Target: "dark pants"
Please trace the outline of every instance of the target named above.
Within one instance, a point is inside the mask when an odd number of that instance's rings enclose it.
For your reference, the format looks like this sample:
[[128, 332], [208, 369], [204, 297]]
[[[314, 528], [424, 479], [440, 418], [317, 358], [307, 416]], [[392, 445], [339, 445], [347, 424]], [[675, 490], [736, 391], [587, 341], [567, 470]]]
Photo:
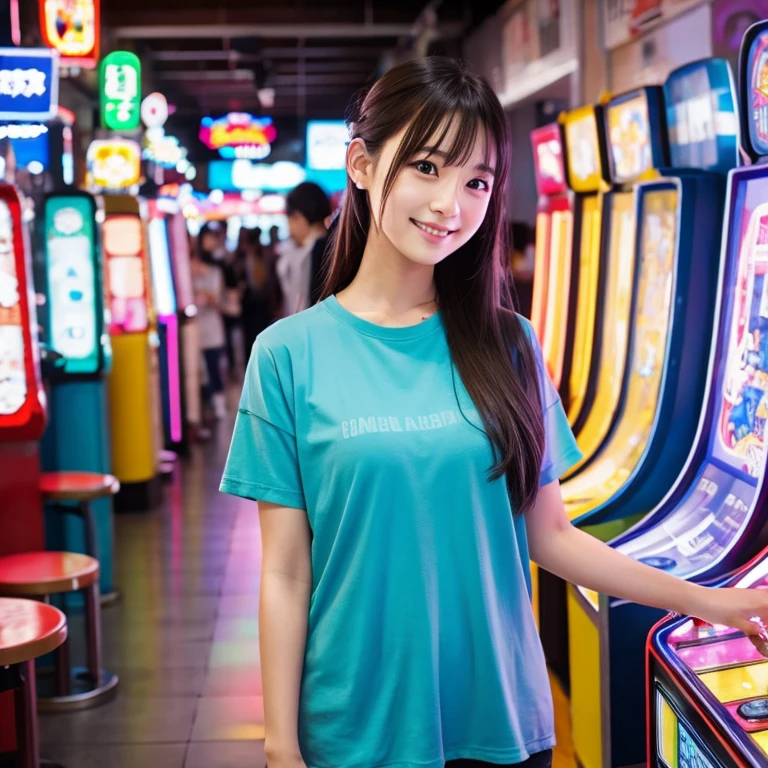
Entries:
[[205, 395], [208, 399], [213, 395], [222, 392], [224, 388], [221, 374], [220, 363], [222, 352], [222, 348], [215, 348], [202, 350], [206, 366], [208, 381], [205, 390]]
[[506, 766], [468, 759], [461, 759], [449, 761], [445, 763], [446, 768], [550, 768], [552, 763], [552, 749], [533, 754], [529, 759], [523, 762], [514, 764], [510, 766]]
[[234, 334], [235, 329], [240, 325], [241, 321], [240, 317], [233, 317], [224, 315], [223, 318], [225, 330], [227, 364], [229, 373], [233, 374], [235, 370], [235, 361]]

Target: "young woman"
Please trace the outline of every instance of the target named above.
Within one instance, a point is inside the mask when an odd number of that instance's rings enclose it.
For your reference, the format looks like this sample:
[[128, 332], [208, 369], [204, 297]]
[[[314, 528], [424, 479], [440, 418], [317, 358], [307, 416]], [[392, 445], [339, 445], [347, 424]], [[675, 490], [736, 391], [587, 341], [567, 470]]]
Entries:
[[529, 601], [529, 557], [551, 572], [589, 588], [758, 633], [750, 617], [768, 618], [768, 595], [748, 590], [707, 590], [626, 558], [568, 523], [557, 480], [580, 456], [556, 392], [545, 373], [531, 326], [508, 308], [506, 225], [503, 206], [511, 153], [503, 110], [488, 84], [451, 59], [427, 58], [396, 66], [375, 84], [360, 107], [347, 159], [350, 180], [322, 302], [269, 328], [257, 339], [252, 355], [221, 490], [259, 501], [263, 548], [260, 615], [260, 640], [266, 724], [266, 751], [270, 768], [443, 768], [444, 764], [548, 765], [554, 740], [553, 713], [546, 668]]

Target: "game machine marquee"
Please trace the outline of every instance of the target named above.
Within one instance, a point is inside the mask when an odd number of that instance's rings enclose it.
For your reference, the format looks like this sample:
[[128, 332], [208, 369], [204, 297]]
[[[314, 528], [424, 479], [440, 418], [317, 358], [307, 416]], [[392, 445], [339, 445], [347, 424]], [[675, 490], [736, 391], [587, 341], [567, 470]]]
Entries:
[[534, 130], [531, 134], [538, 195], [538, 203], [534, 273], [534, 292], [532, 306], [532, 322], [540, 340], [545, 364], [556, 387], [561, 385], [566, 343], [569, 294], [571, 281], [572, 208], [570, 195], [566, 184], [561, 129], [557, 123]]
[[139, 145], [129, 140], [94, 140], [88, 150], [89, 181], [93, 191], [101, 194], [100, 200], [105, 214], [102, 229], [102, 241], [109, 326], [113, 355], [112, 370], [109, 380], [109, 413], [113, 472], [121, 482], [121, 490], [115, 500], [116, 509], [150, 509], [158, 499], [156, 416], [157, 394], [153, 387], [153, 350], [150, 345], [154, 322], [150, 282], [150, 268], [145, 224], [142, 217], [144, 206], [136, 195], [141, 178]]
[[[689, 65], [672, 72], [664, 88], [672, 158], [683, 167], [664, 167], [661, 178], [636, 185], [638, 279], [633, 302], [627, 373], [618, 417], [596, 459], [562, 489], [568, 513], [575, 524], [627, 554], [662, 568], [668, 562], [652, 547], [633, 548], [622, 535], [635, 524], [644, 528], [653, 517], [665, 533], [675, 530], [676, 504], [689, 484], [690, 445], [695, 445], [706, 406], [705, 390], [708, 379], [721, 253], [719, 246], [725, 189], [724, 171], [736, 165], [735, 94], [728, 64], [723, 60], [710, 60]], [[659, 612], [569, 586], [568, 611], [575, 749], [584, 764], [625, 765], [642, 760], [644, 745], [642, 722], [643, 641]], [[706, 520], [711, 508], [706, 508], [696, 524]]]
[[[678, 522], [690, 545], [682, 552], [667, 543], [661, 552], [675, 572], [696, 568], [709, 585], [768, 589], [768, 549], [728, 579], [721, 577], [726, 571], [758, 542], [765, 544], [765, 514], [766, 428], [768, 409], [768, 162], [768, 21], [753, 25], [744, 36], [740, 56], [740, 78], [742, 147], [754, 165], [732, 171], [729, 177], [727, 226], [723, 243], [729, 263], [721, 299], [728, 322], [719, 364], [710, 446], [710, 466], [699, 482], [698, 495], [709, 497], [714, 522], [707, 524], [700, 514]], [[713, 765], [765, 766], [768, 758], [768, 636], [749, 638], [732, 629], [689, 619], [664, 619], [648, 638], [648, 757], [655, 765], [677, 768], [690, 752]]]
[[[88, 471], [104, 474], [111, 473], [106, 377], [111, 364], [111, 346], [105, 319], [103, 271], [98, 221], [103, 216], [93, 195], [73, 190], [47, 195], [41, 204], [35, 240], [40, 288], [46, 293], [40, 314], [46, 344], [60, 359], [45, 372], [49, 383], [50, 408], [48, 425], [42, 443], [44, 469], [51, 471]], [[91, 509], [95, 530], [95, 545], [100, 561], [101, 592], [105, 597], [113, 593], [113, 526], [111, 497], [92, 502]], [[82, 522], [69, 515], [54, 515], [48, 519], [48, 544], [67, 551], [87, 552]]]
[[567, 352], [566, 367], [568, 374], [567, 398], [564, 402], [570, 425], [575, 427], [583, 410], [587, 410], [594, 395], [594, 385], [589, 388], [591, 366], [594, 354], [600, 343], [595, 334], [602, 329], [603, 296], [600, 278], [604, 274], [600, 247], [603, 192], [607, 190], [607, 164], [601, 105], [587, 105], [562, 114], [560, 120], [563, 127], [566, 167], [568, 185], [574, 193], [574, 211], [572, 285], [567, 325], [572, 331], [572, 340]]

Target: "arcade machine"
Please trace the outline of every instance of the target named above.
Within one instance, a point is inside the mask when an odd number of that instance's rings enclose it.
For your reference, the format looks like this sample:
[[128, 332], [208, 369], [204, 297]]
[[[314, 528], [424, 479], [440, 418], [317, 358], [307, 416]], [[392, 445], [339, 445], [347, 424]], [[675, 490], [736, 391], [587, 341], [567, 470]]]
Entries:
[[572, 211], [572, 198], [566, 185], [561, 130], [559, 125], [553, 124], [535, 130], [531, 134], [538, 195], [534, 275], [534, 291], [532, 305], [532, 322], [541, 342], [544, 362], [555, 385], [559, 389], [562, 379], [566, 343], [569, 294], [571, 281]]
[[614, 422], [622, 391], [630, 335], [629, 320], [635, 280], [636, 194], [637, 183], [658, 177], [656, 169], [667, 164], [666, 133], [664, 127], [663, 100], [661, 87], [647, 87], [613, 98], [604, 108], [610, 174], [613, 188], [604, 194], [601, 242], [605, 268], [602, 326], [598, 332], [601, 343], [595, 346], [590, 375], [596, 377], [594, 399], [588, 412], [584, 411], [574, 425], [574, 432], [583, 456], [566, 478], [571, 477], [594, 458]]
[[171, 262], [167, 220], [156, 199], [148, 202], [149, 208], [148, 236], [154, 303], [156, 309], [159, 338], [159, 364], [163, 435], [166, 448], [173, 450], [180, 448], [184, 439], [183, 428], [180, 343], [178, 311]]
[[600, 246], [603, 192], [607, 190], [607, 161], [605, 157], [605, 140], [603, 128], [602, 107], [598, 105], [587, 105], [563, 114], [561, 118], [564, 138], [567, 182], [574, 195], [573, 265], [571, 272], [571, 297], [567, 321], [572, 337], [566, 350], [567, 396], [565, 404], [570, 425], [575, 425], [583, 409], [589, 406], [594, 392], [588, 392], [590, 364], [595, 349], [600, 346], [595, 332], [602, 327], [603, 297], [600, 280], [604, 273], [601, 256], [603, 252]]
[[[19, 194], [11, 184], [0, 183], [0, 467], [0, 532], [0, 556], [44, 549], [43, 505], [39, 489], [40, 468], [38, 442], [45, 428], [45, 397], [40, 378], [36, 312], [26, 231], [23, 227]], [[0, 695], [0, 752], [15, 748], [13, 725], [13, 694]]]
[[[110, 440], [108, 428], [106, 376], [111, 364], [111, 346], [105, 323], [103, 272], [97, 220], [100, 216], [95, 199], [90, 194], [69, 188], [46, 196], [40, 205], [35, 239], [38, 264], [38, 287], [47, 297], [41, 308], [41, 322], [47, 347], [62, 357], [48, 372], [50, 415], [42, 446], [44, 468], [53, 471], [88, 471], [106, 474], [111, 472]], [[105, 599], [114, 594], [112, 498], [103, 498], [91, 503], [100, 566], [100, 586]], [[57, 541], [57, 547], [70, 551], [86, 552], [82, 521], [67, 515], [57, 515], [47, 522], [57, 524], [50, 532]]]
[[672, 73], [664, 87], [672, 166], [662, 170], [663, 180], [639, 184], [637, 190], [639, 271], [633, 303], [628, 361], [620, 407], [612, 429], [591, 463], [561, 487], [567, 512], [574, 522], [602, 540], [614, 538], [656, 506], [682, 470], [687, 454], [679, 448], [693, 443], [703, 402], [714, 309], [726, 174], [738, 161], [738, 137], [735, 87], [728, 62], [718, 59], [689, 64]]
[[[670, 568], [694, 570], [704, 583], [768, 590], [768, 549], [725, 582], [716, 576], [738, 561], [733, 552], [742, 541], [749, 541], [765, 522], [766, 396], [768, 389], [768, 364], [764, 342], [768, 325], [768, 21], [755, 24], [745, 33], [740, 56], [740, 77], [742, 145], [754, 166], [732, 171], [729, 177], [727, 223], [723, 243], [727, 261], [721, 311], [728, 324], [717, 359], [710, 446], [711, 467], [700, 491], [720, 498], [727, 492], [730, 500], [710, 507], [715, 520], [705, 529], [703, 520], [692, 515], [687, 518], [689, 535], [681, 552], [658, 537], [659, 556], [670, 559]], [[647, 649], [648, 765], [675, 768], [686, 765], [723, 766], [765, 766], [768, 761], [768, 665], [765, 642], [754, 643], [735, 630], [690, 619], [665, 619], [649, 636]]]
[[[743, 562], [765, 541], [766, 527], [765, 451], [764, 434], [766, 412], [763, 394], [768, 388], [768, 356], [764, 355], [762, 329], [766, 312], [768, 261], [764, 244], [768, 244], [768, 172], [761, 166], [730, 171], [713, 336], [704, 405], [696, 437], [684, 467], [660, 504], [642, 521], [610, 544], [622, 553], [686, 579], [705, 582], [721, 578]], [[569, 588], [568, 601], [575, 750], [584, 766], [633, 764], [643, 760], [645, 745], [642, 692], [644, 688], [643, 647], [649, 629], [662, 612], [577, 588]], [[700, 100], [696, 76], [687, 84], [695, 107]], [[750, 151], [758, 152], [753, 133]], [[678, 81], [678, 94], [687, 89]]]
[[126, 192], [137, 188], [140, 178], [140, 148], [133, 142], [121, 139], [93, 141], [88, 151], [89, 179], [93, 191], [104, 193], [100, 199], [103, 207], [102, 244], [113, 356], [112, 371], [109, 382], [109, 409], [113, 473], [120, 480], [121, 489], [115, 499], [115, 509], [147, 510], [159, 502], [160, 487], [157, 471], [157, 451], [155, 427], [156, 391], [153, 387], [152, 311], [147, 243], [140, 199]]
[[173, 277], [176, 292], [181, 352], [182, 387], [184, 414], [184, 424], [187, 431], [195, 432], [200, 428], [202, 420], [202, 411], [200, 377], [200, 351], [199, 332], [196, 319], [197, 309], [194, 303], [194, 291], [192, 281], [190, 259], [190, 246], [186, 220], [179, 209], [169, 215], [168, 229]]

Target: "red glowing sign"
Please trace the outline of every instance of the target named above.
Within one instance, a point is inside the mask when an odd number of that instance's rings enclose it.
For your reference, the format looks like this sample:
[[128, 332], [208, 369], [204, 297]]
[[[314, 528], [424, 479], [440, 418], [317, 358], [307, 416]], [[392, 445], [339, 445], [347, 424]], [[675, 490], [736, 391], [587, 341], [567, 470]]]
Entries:
[[77, 66], [89, 69], [95, 68], [99, 57], [100, 25], [100, 0], [39, 0], [40, 24], [45, 45], [59, 51], [61, 66]]
[[230, 113], [224, 117], [215, 119], [208, 117], [202, 119], [199, 134], [199, 140], [210, 149], [218, 150], [222, 156], [227, 158], [244, 157], [255, 159], [263, 159], [270, 154], [271, 145], [277, 137], [277, 132], [271, 118], [266, 117], [258, 118], [247, 113]]

